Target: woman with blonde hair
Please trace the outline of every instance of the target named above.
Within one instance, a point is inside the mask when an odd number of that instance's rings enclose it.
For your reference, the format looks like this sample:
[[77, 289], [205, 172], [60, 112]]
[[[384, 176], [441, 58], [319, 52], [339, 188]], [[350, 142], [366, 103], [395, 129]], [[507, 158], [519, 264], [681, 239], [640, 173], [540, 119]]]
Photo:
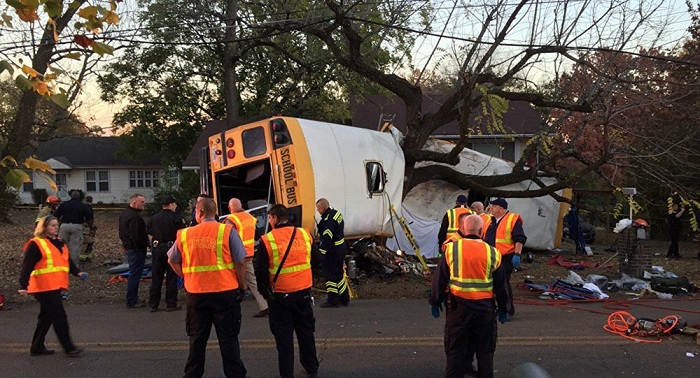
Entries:
[[49, 215], [39, 220], [35, 229], [34, 237], [25, 243], [24, 250], [24, 257], [20, 277], [20, 288], [17, 292], [26, 298], [31, 293], [40, 304], [40, 311], [36, 328], [30, 349], [31, 356], [38, 356], [55, 354], [54, 350], [47, 349], [45, 345], [45, 337], [52, 324], [59, 340], [67, 356], [79, 356], [83, 350], [75, 346], [70, 338], [67, 316], [62, 302], [61, 291], [68, 289], [69, 273], [79, 277], [84, 280], [88, 278], [88, 273], [79, 271], [70, 257], [67, 246], [58, 236], [59, 223], [56, 217]]

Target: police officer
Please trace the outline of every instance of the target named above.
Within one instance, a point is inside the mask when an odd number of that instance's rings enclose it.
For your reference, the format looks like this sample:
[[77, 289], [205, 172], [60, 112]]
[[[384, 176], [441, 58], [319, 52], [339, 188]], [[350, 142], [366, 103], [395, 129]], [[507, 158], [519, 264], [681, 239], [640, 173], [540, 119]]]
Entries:
[[215, 219], [216, 205], [212, 198], [204, 198], [197, 203], [195, 208], [196, 226], [182, 229], [177, 232], [176, 242], [168, 252], [169, 263], [177, 274], [183, 277], [187, 294], [187, 305], [186, 328], [190, 343], [189, 354], [185, 369], [185, 377], [203, 377], [204, 371], [206, 350], [212, 324], [215, 326], [222, 358], [224, 374], [230, 378], [245, 377], [247, 371], [240, 357], [240, 347], [238, 337], [241, 325], [241, 292], [246, 289], [245, 282], [245, 249], [240, 238], [231, 226], [219, 223]]
[[166, 282], [166, 293], [165, 297], [166, 311], [173, 311], [178, 310], [182, 307], [177, 305], [177, 277], [175, 273], [168, 263], [167, 251], [171, 248], [175, 241], [177, 231], [185, 227], [185, 222], [183, 217], [178, 213], [176, 213], [177, 203], [175, 199], [171, 196], [165, 196], [161, 202], [162, 210], [152, 216], [147, 224], [147, 232], [152, 238], [151, 244], [152, 260], [152, 264], [151, 268], [152, 276], [149, 299], [150, 312], [156, 312], [160, 303], [162, 286], [164, 275]]
[[[444, 333], [447, 362], [445, 376], [463, 378], [467, 370], [468, 363], [466, 357], [469, 343], [476, 350], [479, 377], [493, 377], [493, 355], [495, 350], [497, 334], [496, 319], [496, 309], [498, 313], [498, 320], [504, 324], [508, 319], [506, 308], [508, 301], [508, 293], [505, 288], [505, 274], [501, 264], [501, 255], [494, 247], [480, 240], [481, 230], [483, 222], [479, 216], [464, 214], [458, 220], [460, 233], [466, 236], [448, 245], [444, 254], [440, 259], [432, 283], [430, 302], [433, 317], [438, 318], [444, 301], [446, 305], [446, 320]], [[494, 296], [499, 305], [495, 308]]]
[[278, 354], [279, 373], [282, 378], [294, 377], [294, 350], [293, 337], [296, 332], [300, 355], [300, 362], [310, 377], [316, 377], [319, 367], [314, 336], [315, 320], [312, 307], [313, 301], [310, 290], [312, 283], [312, 270], [310, 262], [316, 262], [313, 240], [307, 231], [302, 228], [297, 228], [290, 224], [288, 212], [284, 205], [273, 205], [267, 214], [272, 231], [262, 237], [255, 255], [255, 269], [259, 291], [269, 302], [269, 319], [270, 329], [275, 338]]
[[512, 299], [512, 288], [510, 282], [510, 277], [515, 268], [520, 268], [522, 250], [527, 238], [524, 232], [522, 218], [517, 214], [508, 211], [508, 202], [503, 198], [498, 198], [489, 202], [492, 215], [491, 221], [488, 228], [485, 233], [484, 241], [493, 246], [502, 254], [503, 263], [506, 275], [507, 287], [509, 301], [508, 312], [510, 316], [514, 315], [515, 311]]
[[243, 209], [241, 201], [236, 198], [230, 198], [228, 205], [230, 213], [223, 222], [229, 224], [237, 231], [242, 240], [246, 250], [246, 283], [253, 295], [259, 307], [259, 312], [252, 316], [256, 317], [266, 317], [269, 313], [267, 302], [258, 291], [253, 264], [253, 259], [255, 248], [255, 237], [257, 218], [248, 213]]
[[472, 212], [467, 205], [467, 198], [463, 195], [458, 195], [455, 204], [454, 208], [447, 210], [442, 220], [441, 227], [438, 234], [438, 238], [439, 246], [442, 246], [449, 237], [457, 233], [459, 227], [458, 222], [459, 216], [464, 213], [471, 214]]
[[344, 260], [347, 249], [344, 239], [344, 223], [342, 214], [338, 211], [331, 208], [327, 199], [321, 198], [316, 203], [317, 212], [321, 215], [321, 219], [317, 226], [320, 239], [320, 251], [323, 256], [322, 264], [323, 274], [326, 281], [327, 301], [320, 305], [323, 308], [338, 308], [340, 305], [347, 306], [350, 299], [347, 285], [347, 281], [344, 274]]

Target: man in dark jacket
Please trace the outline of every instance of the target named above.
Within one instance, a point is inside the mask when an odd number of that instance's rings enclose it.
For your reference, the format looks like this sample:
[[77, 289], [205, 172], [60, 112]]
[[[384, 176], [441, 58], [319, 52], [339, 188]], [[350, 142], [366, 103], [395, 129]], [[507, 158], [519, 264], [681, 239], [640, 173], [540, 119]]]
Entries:
[[83, 241], [83, 223], [87, 223], [89, 227], [93, 227], [93, 217], [92, 210], [85, 205], [82, 201], [80, 192], [76, 190], [71, 190], [71, 200], [61, 203], [53, 215], [60, 220], [59, 237], [67, 244], [71, 259], [75, 264], [79, 266], [80, 251]]
[[126, 253], [129, 267], [129, 275], [127, 283], [126, 300], [126, 304], [127, 308], [137, 308], [144, 307], [144, 303], [139, 301], [138, 296], [138, 291], [139, 283], [143, 273], [148, 244], [148, 236], [146, 232], [146, 223], [139, 213], [144, 209], [146, 202], [145, 197], [141, 194], [133, 194], [130, 198], [130, 205], [120, 214], [119, 221], [119, 237]]

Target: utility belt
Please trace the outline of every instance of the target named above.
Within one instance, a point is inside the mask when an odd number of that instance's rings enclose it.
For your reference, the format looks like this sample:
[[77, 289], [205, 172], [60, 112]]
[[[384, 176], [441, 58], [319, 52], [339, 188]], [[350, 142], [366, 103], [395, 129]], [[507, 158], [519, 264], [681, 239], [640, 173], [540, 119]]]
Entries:
[[161, 247], [162, 248], [170, 248], [174, 245], [174, 241], [170, 241], [166, 242], [157, 240], [153, 240], [152, 243], [152, 247], [155, 248]]
[[302, 299], [306, 297], [311, 297], [310, 288], [309, 289], [305, 289], [294, 292], [288, 293], [282, 293], [274, 292], [271, 294], [275, 301], [276, 300], [280, 300], [289, 299], [291, 300]]

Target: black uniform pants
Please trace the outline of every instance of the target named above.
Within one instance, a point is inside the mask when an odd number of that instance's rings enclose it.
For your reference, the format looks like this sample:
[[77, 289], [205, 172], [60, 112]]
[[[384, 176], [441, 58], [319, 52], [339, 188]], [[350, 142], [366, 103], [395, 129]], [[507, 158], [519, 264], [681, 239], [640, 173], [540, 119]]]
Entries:
[[241, 312], [240, 305], [237, 301], [238, 295], [235, 290], [211, 293], [188, 294], [187, 303], [187, 309], [186, 328], [190, 343], [189, 354], [184, 372], [186, 377], [203, 377], [204, 371], [206, 350], [212, 324], [216, 330], [220, 351], [222, 358], [224, 374], [230, 378], [245, 377], [247, 372], [240, 357], [240, 349], [238, 337], [241, 325]]
[[504, 267], [506, 275], [506, 288], [508, 295], [508, 307], [507, 309], [510, 316], [512, 316], [515, 314], [515, 310], [513, 302], [513, 293], [511, 283], [511, 276], [514, 270], [512, 260], [516, 253], [510, 253], [502, 256], [502, 266]]
[[670, 228], [669, 232], [671, 240], [671, 243], [668, 250], [666, 257], [669, 258], [675, 257], [680, 258], [679, 249], [679, 242], [681, 230], [680, 228]]
[[309, 374], [314, 374], [318, 371], [319, 363], [317, 358], [314, 333], [315, 329], [315, 319], [313, 311], [310, 289], [287, 294], [275, 293], [269, 301], [269, 321], [270, 329], [275, 338], [278, 355], [279, 373], [282, 378], [294, 377], [294, 348], [293, 337], [296, 332], [301, 364]]
[[326, 289], [328, 297], [327, 298], [328, 303], [335, 305], [341, 304], [346, 305], [349, 303], [349, 295], [347, 287], [347, 282], [344, 273], [344, 268], [345, 248], [335, 248], [328, 251], [323, 255], [322, 266]]
[[63, 306], [60, 289], [51, 291], [41, 292], [32, 294], [40, 304], [40, 311], [36, 328], [34, 333], [30, 350], [31, 353], [37, 353], [46, 350], [45, 341], [45, 337], [52, 324], [57, 337], [63, 348], [67, 352], [75, 350], [76, 348], [71, 339], [69, 332], [69, 327], [65, 310]]
[[154, 308], [158, 308], [161, 298], [161, 292], [164, 276], [166, 283], [165, 303], [167, 307], [172, 308], [176, 307], [178, 290], [177, 287], [177, 276], [169, 264], [167, 255], [168, 245], [152, 248], [152, 264], [151, 268], [152, 276], [149, 299], [149, 307]]
[[457, 302], [446, 309], [446, 317], [444, 341], [447, 364], [446, 368], [445, 377], [456, 377], [463, 378], [466, 372], [467, 364], [471, 362], [466, 359], [468, 344], [476, 351], [478, 377], [493, 377], [493, 358], [496, 345], [497, 333], [496, 317], [494, 312], [480, 312], [472, 310]]

